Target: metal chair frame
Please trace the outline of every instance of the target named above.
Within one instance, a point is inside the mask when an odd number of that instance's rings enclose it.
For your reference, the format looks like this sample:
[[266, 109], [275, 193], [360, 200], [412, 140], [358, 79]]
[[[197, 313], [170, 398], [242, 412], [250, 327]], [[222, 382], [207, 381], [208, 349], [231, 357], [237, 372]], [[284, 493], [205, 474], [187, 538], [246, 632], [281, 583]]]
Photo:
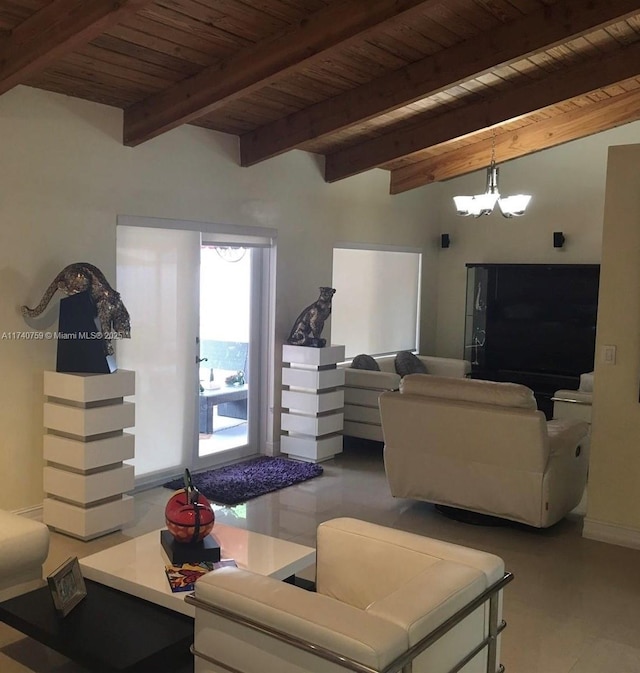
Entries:
[[[488, 651], [486, 673], [503, 673], [505, 668], [497, 663], [497, 638], [507, 625], [504, 620], [498, 622], [499, 592], [514, 578], [512, 573], [506, 572], [502, 578], [496, 582], [384, 668], [379, 670], [368, 666], [331, 650], [319, 646], [310, 641], [299, 638], [268, 625], [248, 618], [235, 612], [202, 601], [193, 596], [186, 596], [185, 601], [191, 605], [249, 628], [338, 665], [356, 673], [411, 673], [414, 659], [441, 638], [476, 609], [488, 601], [489, 605], [489, 633], [479, 644], [451, 669], [447, 673], [457, 673], [470, 661], [486, 647]], [[231, 673], [244, 673], [198, 651], [192, 645], [191, 650], [195, 657], [203, 659]]]

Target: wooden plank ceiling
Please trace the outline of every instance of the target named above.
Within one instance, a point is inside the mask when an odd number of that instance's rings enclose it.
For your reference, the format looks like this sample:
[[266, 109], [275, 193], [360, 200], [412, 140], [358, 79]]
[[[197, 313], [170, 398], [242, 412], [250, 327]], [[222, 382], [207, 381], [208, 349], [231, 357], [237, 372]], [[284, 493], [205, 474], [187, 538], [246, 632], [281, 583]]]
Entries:
[[377, 167], [389, 170], [392, 194], [453, 177], [487, 166], [494, 143], [498, 163], [640, 119], [640, 0], [0, 0], [0, 95], [21, 84], [115, 106], [124, 110], [123, 143], [134, 147], [186, 123], [240, 136], [240, 164], [249, 166], [297, 148], [325, 155], [325, 180], [334, 181]]

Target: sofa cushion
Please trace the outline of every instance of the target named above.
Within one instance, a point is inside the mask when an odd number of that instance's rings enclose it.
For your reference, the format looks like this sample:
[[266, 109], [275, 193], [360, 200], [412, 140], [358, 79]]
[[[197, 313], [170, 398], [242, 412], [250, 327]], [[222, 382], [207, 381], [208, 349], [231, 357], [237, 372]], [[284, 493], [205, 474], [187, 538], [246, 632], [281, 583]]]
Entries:
[[427, 369], [425, 364], [414, 354], [409, 351], [402, 351], [397, 354], [395, 360], [395, 368], [397, 373], [402, 377], [403, 377], [409, 374], [427, 374]]
[[[486, 577], [479, 569], [447, 560], [439, 560], [419, 574], [410, 578], [396, 590], [371, 603], [366, 609], [368, 614], [379, 616], [399, 626], [409, 634], [409, 645], [413, 646], [483, 592], [487, 587]], [[482, 620], [482, 615], [476, 614], [476, 619]]]
[[378, 356], [375, 358], [381, 372], [385, 372], [393, 374], [394, 376], [398, 376], [395, 367], [395, 355], [389, 355], [387, 356]]
[[350, 366], [351, 368], [356, 369], [366, 370], [373, 371], [380, 371], [380, 368], [377, 362], [372, 356], [365, 354], [360, 354], [354, 357]]
[[520, 384], [469, 379], [459, 379], [446, 377], [426, 376], [417, 374], [403, 378], [400, 387], [401, 392], [405, 394], [422, 395], [439, 398], [506, 407], [529, 409], [538, 409], [532, 390]]

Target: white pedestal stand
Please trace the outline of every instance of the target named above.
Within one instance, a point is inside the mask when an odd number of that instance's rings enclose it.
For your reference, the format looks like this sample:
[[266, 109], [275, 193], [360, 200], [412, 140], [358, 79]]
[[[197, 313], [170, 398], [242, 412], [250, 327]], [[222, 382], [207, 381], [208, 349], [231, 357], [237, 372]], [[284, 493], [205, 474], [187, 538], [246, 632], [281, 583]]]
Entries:
[[134, 488], [134, 467], [122, 462], [134, 457], [134, 435], [122, 431], [135, 424], [135, 405], [122, 399], [135, 393], [135, 375], [133, 371], [119, 370], [110, 374], [87, 374], [65, 373], [46, 371], [44, 377], [44, 393], [47, 399], [44, 405], [44, 426], [47, 431], [44, 437], [44, 490], [47, 495], [43, 504], [43, 521], [53, 529], [83, 540], [88, 540], [119, 529], [134, 517], [133, 498], [123, 494]]
[[336, 364], [344, 360], [345, 347], [340, 345], [317, 348], [301, 346], [284, 345], [282, 377], [283, 388], [281, 425], [283, 432], [281, 439], [281, 451], [293, 458], [309, 462], [319, 462], [327, 460], [342, 452], [343, 440], [342, 434], [344, 413], [344, 370], [336, 368]]

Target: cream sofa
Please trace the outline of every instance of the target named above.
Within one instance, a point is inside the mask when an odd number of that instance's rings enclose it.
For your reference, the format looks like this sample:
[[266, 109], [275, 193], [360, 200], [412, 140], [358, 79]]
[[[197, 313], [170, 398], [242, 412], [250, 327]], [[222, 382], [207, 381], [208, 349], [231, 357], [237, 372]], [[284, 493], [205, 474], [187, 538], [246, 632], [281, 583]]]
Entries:
[[578, 390], [568, 390], [564, 389], [556, 391], [552, 399], [554, 403], [553, 410], [553, 417], [557, 419], [574, 419], [581, 420], [591, 423], [594, 372], [589, 372], [581, 375]]
[[519, 384], [418, 375], [409, 375], [403, 379], [400, 392], [385, 392], [379, 397], [385, 444], [384, 451], [385, 469], [392, 496], [415, 499], [505, 518], [541, 528], [550, 526], [561, 519], [580, 502], [586, 482], [588, 462], [587, 422], [566, 419], [546, 421], [544, 414], [537, 410], [533, 391]]
[[[381, 371], [352, 369], [349, 363], [338, 365], [345, 369], [344, 404], [344, 421], [343, 434], [368, 440], [383, 441], [378, 400], [381, 392], [399, 390], [401, 376], [395, 371], [395, 355], [375, 357]], [[428, 374], [447, 377], [466, 377], [471, 371], [470, 361], [419, 355], [418, 358], [425, 364]]]
[[[503, 560], [491, 554], [354, 519], [342, 518], [324, 522], [317, 529], [317, 593], [237, 568], [222, 568], [204, 576], [195, 584], [195, 597], [185, 599], [196, 606], [194, 643], [195, 673], [242, 672], [314, 673], [377, 672], [445, 673], [454, 670], [463, 673], [497, 673], [499, 665], [502, 589], [513, 577], [504, 571]], [[442, 627], [449, 620], [449, 630]]]
[[42, 566], [47, 556], [49, 547], [49, 531], [46, 525], [19, 515], [0, 510], [0, 602], [36, 588], [44, 584]]

